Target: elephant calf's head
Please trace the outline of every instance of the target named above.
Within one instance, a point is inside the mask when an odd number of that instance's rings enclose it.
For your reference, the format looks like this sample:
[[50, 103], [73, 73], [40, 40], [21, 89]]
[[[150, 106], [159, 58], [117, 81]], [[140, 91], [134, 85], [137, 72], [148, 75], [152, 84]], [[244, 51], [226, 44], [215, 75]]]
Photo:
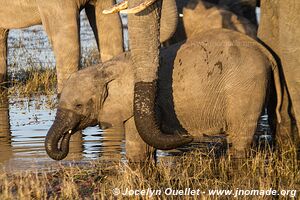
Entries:
[[98, 77], [99, 73], [96, 67], [91, 67], [72, 75], [67, 82], [62, 91], [57, 110], [56, 116], [54, 122], [49, 131], [46, 137], [45, 145], [47, 153], [51, 158], [56, 160], [60, 160], [66, 157], [69, 151], [69, 141], [72, 134], [89, 126], [93, 126], [97, 125], [98, 119], [97, 121], [99, 102], [99, 92], [100, 94], [104, 93], [100, 91], [101, 84]]

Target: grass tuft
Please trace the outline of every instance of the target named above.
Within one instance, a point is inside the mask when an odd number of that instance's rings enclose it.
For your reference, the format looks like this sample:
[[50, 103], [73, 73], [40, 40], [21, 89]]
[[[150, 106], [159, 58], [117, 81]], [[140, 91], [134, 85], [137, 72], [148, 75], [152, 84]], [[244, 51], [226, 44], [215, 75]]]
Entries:
[[8, 81], [0, 84], [2, 91], [7, 89], [8, 94], [12, 95], [23, 96], [29, 96], [38, 94], [42, 94], [49, 95], [54, 94], [56, 90], [56, 86], [57, 82], [55, 69], [49, 68], [27, 68], [25, 69], [21, 69], [15, 72], [8, 75]]

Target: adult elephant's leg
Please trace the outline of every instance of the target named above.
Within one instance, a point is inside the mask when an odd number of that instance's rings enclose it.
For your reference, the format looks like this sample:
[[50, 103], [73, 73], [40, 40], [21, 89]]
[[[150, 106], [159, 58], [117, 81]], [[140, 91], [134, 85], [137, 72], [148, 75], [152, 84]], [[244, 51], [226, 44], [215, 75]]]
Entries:
[[6, 80], [7, 72], [7, 42], [8, 30], [6, 29], [0, 28], [0, 83]]
[[57, 0], [53, 0], [49, 1], [39, 0], [38, 6], [42, 21], [42, 23], [49, 38], [55, 55], [56, 61], [56, 66], [58, 86], [57, 86], [59, 94], [63, 87], [63, 83], [68, 79], [70, 75], [78, 70], [80, 55], [79, 30], [79, 11], [77, 6], [74, 1], [65, 1]]
[[299, 38], [300, 32], [297, 27], [300, 25], [300, 15], [298, 11], [300, 7], [300, 3], [295, 1], [285, 3], [284, 1], [276, 0], [261, 1], [261, 18], [259, 28], [259, 38], [274, 51], [276, 55], [281, 62], [284, 77], [287, 89], [284, 93], [283, 105], [281, 109], [282, 121], [276, 134], [282, 138], [283, 134], [290, 134], [292, 130], [291, 126], [293, 124], [291, 119], [296, 118], [298, 130], [300, 126], [300, 95], [299, 97], [300, 89], [300, 67], [299, 69], [300, 62], [298, 57], [299, 51], [300, 40]]
[[[259, 39], [272, 50], [273, 54], [277, 59], [280, 66], [281, 66], [279, 55], [280, 51], [278, 39], [279, 35], [279, 18], [278, 5], [278, 0], [272, 0], [272, 6], [270, 1], [263, 1], [261, 5], [261, 14], [260, 23], [259, 27], [258, 34]], [[292, 123], [290, 113], [290, 98], [287, 91], [286, 85], [282, 79], [283, 86], [284, 84], [283, 90], [283, 94], [282, 105], [280, 109], [281, 120], [281, 124], [276, 126], [276, 131], [275, 135], [277, 146], [281, 147], [286, 146], [287, 142], [286, 139], [291, 137]], [[274, 112], [276, 101], [275, 103], [275, 99], [270, 99], [274, 105], [272, 108]], [[275, 94], [271, 94], [272, 97]]]
[[292, 110], [294, 113], [299, 135], [300, 133], [300, 61], [299, 57], [300, 53], [300, 28], [299, 30], [300, 22], [300, 12], [299, 14], [300, 6], [300, 1], [287, 1], [287, 2], [280, 0], [279, 3], [279, 11], [280, 15], [279, 22], [279, 39], [280, 57], [283, 69], [283, 73], [286, 81], [288, 91], [290, 95], [292, 106]]
[[123, 51], [123, 35], [121, 19], [118, 13], [108, 15], [104, 15], [102, 12], [103, 10], [108, 8], [115, 4], [115, 0], [98, 0], [94, 5], [90, 5], [86, 6], [86, 12], [90, 23], [95, 35], [99, 49], [101, 57], [101, 61], [103, 62], [108, 60], [115, 56], [120, 55]]
[[134, 118], [133, 117], [126, 121], [125, 126], [125, 131], [126, 151], [126, 156], [129, 161], [134, 162], [143, 162], [150, 159], [155, 159], [155, 150], [144, 142], [139, 135], [134, 122]]

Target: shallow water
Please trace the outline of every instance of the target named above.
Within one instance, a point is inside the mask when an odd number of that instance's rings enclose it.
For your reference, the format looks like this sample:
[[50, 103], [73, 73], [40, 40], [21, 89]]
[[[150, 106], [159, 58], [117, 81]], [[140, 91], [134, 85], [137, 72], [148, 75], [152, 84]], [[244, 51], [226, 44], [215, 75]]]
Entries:
[[[44, 96], [29, 98], [10, 97], [1, 99], [0, 112], [0, 163], [3, 169], [10, 170], [39, 169], [55, 165], [59, 163], [50, 159], [46, 154], [44, 147], [44, 140], [46, 134], [53, 122], [56, 111], [51, 103], [57, 99], [53, 96], [48, 97]], [[116, 129], [109, 129], [104, 132], [97, 127], [92, 127], [77, 133], [72, 136], [70, 147], [70, 152], [68, 156], [61, 164], [65, 164], [69, 161], [79, 161], [82, 163], [95, 159], [121, 160], [123, 153], [123, 141], [124, 135]]]

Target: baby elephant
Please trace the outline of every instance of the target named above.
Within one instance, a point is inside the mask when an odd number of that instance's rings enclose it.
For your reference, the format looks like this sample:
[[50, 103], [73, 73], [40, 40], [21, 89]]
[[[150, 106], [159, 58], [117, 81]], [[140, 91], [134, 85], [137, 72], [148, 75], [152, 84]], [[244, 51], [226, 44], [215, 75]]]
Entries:
[[[197, 36], [183, 44], [174, 45], [162, 51], [161, 60], [161, 65], [158, 75], [158, 81], [159, 91], [157, 95], [156, 109], [157, 117], [160, 127], [165, 133], [176, 134], [187, 130], [195, 139], [205, 134], [215, 134], [226, 133], [228, 142], [232, 143], [232, 152], [238, 156], [243, 155], [245, 149], [250, 147], [257, 123], [264, 106], [267, 88], [273, 75], [278, 99], [277, 112], [281, 97], [278, 72], [276, 64], [273, 58], [267, 50], [253, 39], [238, 32], [222, 29], [216, 29]], [[107, 124], [119, 127], [123, 125], [126, 139], [126, 154], [128, 159], [136, 161], [145, 159], [150, 148], [143, 141], [136, 130], [133, 118], [133, 98], [134, 76], [133, 68], [129, 52], [110, 61], [84, 69], [72, 75], [63, 89], [59, 103], [55, 120], [47, 135], [45, 144], [48, 155], [52, 158], [58, 160], [62, 159], [68, 154], [69, 140], [72, 134], [89, 126]]]

